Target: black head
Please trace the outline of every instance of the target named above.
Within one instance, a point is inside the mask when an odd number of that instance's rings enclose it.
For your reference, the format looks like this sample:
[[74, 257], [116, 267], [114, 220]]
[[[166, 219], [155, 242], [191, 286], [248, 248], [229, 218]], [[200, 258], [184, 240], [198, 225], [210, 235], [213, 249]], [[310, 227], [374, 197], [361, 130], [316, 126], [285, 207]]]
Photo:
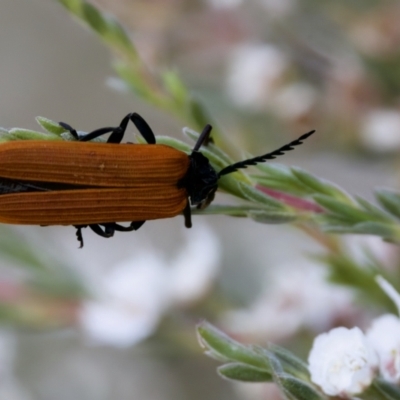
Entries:
[[188, 172], [185, 178], [185, 184], [190, 200], [191, 205], [203, 208], [210, 203], [209, 199], [210, 195], [213, 195], [217, 189], [218, 185], [217, 185], [219, 177], [207, 158], [201, 153], [197, 151], [193, 151], [189, 157], [190, 159], [190, 164]]
[[301, 136], [297, 139], [274, 151], [266, 154], [249, 159], [227, 166], [217, 173], [211, 165], [207, 157], [198, 151], [203, 143], [207, 143], [212, 129], [211, 125], [206, 125], [195, 146], [190, 156], [190, 165], [187, 174], [180, 183], [182, 187], [186, 187], [191, 205], [200, 208], [204, 208], [208, 206], [214, 198], [215, 193], [218, 187], [218, 181], [220, 177], [251, 165], [255, 165], [261, 162], [272, 159], [284, 154], [287, 151], [293, 150], [294, 146], [298, 146], [307, 138], [316, 131], [311, 131]]
[[191, 205], [200, 208], [204, 208], [211, 202], [218, 187], [217, 183], [219, 178], [217, 173], [211, 165], [207, 157], [198, 151], [202, 144], [207, 143], [212, 129], [211, 125], [206, 125], [196, 144], [193, 149], [192, 153], [189, 157], [190, 161], [190, 165], [187, 173], [180, 183], [180, 186], [185, 187], [188, 193]]

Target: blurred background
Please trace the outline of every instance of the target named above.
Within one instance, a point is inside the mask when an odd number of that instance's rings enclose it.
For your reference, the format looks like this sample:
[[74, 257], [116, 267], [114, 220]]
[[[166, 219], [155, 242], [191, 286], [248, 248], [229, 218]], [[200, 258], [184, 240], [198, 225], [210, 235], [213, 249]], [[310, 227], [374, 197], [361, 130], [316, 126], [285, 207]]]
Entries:
[[[324, 265], [309, 256], [329, 254], [329, 239], [362, 266], [372, 259], [394, 271], [399, 263], [397, 249], [378, 238], [348, 236], [338, 239], [311, 236], [290, 225], [264, 225], [248, 220], [216, 216], [195, 216], [192, 230], [185, 230], [182, 217], [146, 223], [138, 232], [118, 233], [108, 241], [84, 230], [85, 247], [79, 250], [73, 227], [0, 227], [0, 399], [14, 400], [31, 399], [86, 400], [97, 399], [280, 399], [272, 385], [230, 383], [217, 377], [216, 363], [204, 356], [196, 340], [195, 325], [205, 318], [242, 342], [264, 344], [269, 341], [284, 345], [305, 359], [313, 336], [336, 325], [363, 325], [374, 312], [352, 290], [326, 283]], [[353, 194], [373, 200], [373, 187], [397, 187], [400, 143], [400, 4], [383, 0], [319, 1], [309, 0], [100, 0], [92, 3], [116, 17], [129, 31], [141, 57], [153, 73], [172, 67], [204, 105], [231, 145], [230, 153], [239, 160], [248, 152], [262, 154], [289, 141], [313, 128], [318, 134], [279, 162], [298, 166], [334, 182]], [[95, 36], [76, 21], [54, 0], [1, 0], [0, 5], [0, 127], [37, 129], [36, 115], [68, 123], [84, 131], [117, 124], [129, 112], [139, 112], [157, 133], [182, 139], [182, 121], [143, 102], [121, 86], [114, 74], [110, 52]]]

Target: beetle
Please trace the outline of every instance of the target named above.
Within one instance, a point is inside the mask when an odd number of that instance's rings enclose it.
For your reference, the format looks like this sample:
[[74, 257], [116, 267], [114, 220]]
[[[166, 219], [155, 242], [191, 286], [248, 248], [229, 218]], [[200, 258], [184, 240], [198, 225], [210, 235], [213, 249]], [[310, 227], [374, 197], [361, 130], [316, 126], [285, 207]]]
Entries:
[[[186, 227], [191, 228], [191, 206], [204, 209], [212, 202], [221, 177], [246, 167], [275, 158], [299, 145], [315, 131], [309, 132], [288, 144], [272, 152], [232, 164], [216, 172], [208, 160], [200, 151], [200, 147], [210, 141], [211, 125], [206, 125], [198, 139], [190, 155], [169, 146], [157, 144], [153, 131], [144, 119], [138, 113], [130, 113], [123, 118], [119, 126], [99, 128], [82, 136], [68, 124], [60, 121], [59, 125], [72, 134], [76, 141], [51, 141], [32, 140], [4, 142], [0, 144], [0, 223], [35, 225], [72, 225], [77, 229], [76, 236], [82, 248], [83, 244], [82, 229], [88, 227], [102, 237], [109, 238], [117, 231], [136, 231], [148, 220], [173, 217], [183, 212]], [[148, 144], [121, 143], [130, 120]], [[107, 133], [111, 133], [106, 144], [90, 141]], [[127, 227], [117, 222], [131, 221]]]

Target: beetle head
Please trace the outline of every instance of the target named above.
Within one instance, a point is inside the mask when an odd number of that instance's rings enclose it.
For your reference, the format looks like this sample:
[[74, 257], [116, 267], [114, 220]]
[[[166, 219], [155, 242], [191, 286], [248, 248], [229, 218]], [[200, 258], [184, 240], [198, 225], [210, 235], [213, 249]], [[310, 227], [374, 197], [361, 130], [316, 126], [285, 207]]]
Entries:
[[217, 189], [218, 175], [210, 163], [207, 157], [197, 151], [193, 151], [189, 157], [190, 159], [190, 165], [187, 174], [181, 183], [187, 190], [190, 200], [191, 205], [195, 205], [201, 208], [205, 208], [212, 200]]

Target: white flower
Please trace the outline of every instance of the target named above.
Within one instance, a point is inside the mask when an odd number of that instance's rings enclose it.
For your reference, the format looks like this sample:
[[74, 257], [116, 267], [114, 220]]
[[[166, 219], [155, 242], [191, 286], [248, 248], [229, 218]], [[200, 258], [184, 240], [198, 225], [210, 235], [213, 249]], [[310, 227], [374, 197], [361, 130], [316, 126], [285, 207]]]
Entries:
[[353, 294], [347, 289], [330, 284], [326, 282], [326, 274], [319, 266], [308, 262], [297, 262], [294, 269], [292, 264], [288, 265], [280, 265], [271, 276], [266, 279], [268, 285], [258, 299], [249, 309], [232, 311], [226, 314], [224, 321], [228, 330], [235, 335], [245, 335], [250, 340], [280, 340], [293, 334], [299, 329], [303, 327], [317, 331], [328, 329], [332, 326], [333, 321], [348, 315]]
[[388, 381], [394, 383], [400, 383], [400, 319], [394, 315], [386, 314], [374, 320], [366, 335], [368, 340], [377, 352], [379, 359], [379, 368], [383, 378]]
[[261, 109], [273, 98], [275, 91], [288, 67], [288, 61], [285, 55], [277, 48], [271, 45], [265, 45], [247, 44], [239, 47], [234, 51], [229, 68], [227, 82], [227, 90], [233, 101], [240, 106], [256, 109]]
[[[367, 332], [367, 337], [371, 344], [375, 349], [378, 355], [380, 372], [384, 379], [393, 383], [400, 383], [400, 320], [396, 315], [386, 314], [374, 320], [370, 328]], [[380, 276], [376, 276], [376, 280], [383, 290], [392, 300], [396, 305], [400, 314], [400, 296], [393, 286], [382, 277]]]
[[317, 92], [312, 86], [304, 83], [295, 83], [284, 86], [281, 90], [278, 91], [274, 101], [275, 110], [281, 117], [289, 119], [295, 119], [300, 118], [310, 112], [315, 106], [317, 99]]
[[320, 335], [315, 338], [312, 349], [309, 355], [309, 369], [311, 376], [311, 380], [316, 384], [327, 394], [333, 396], [350, 397], [361, 392], [370, 385], [375, 376], [378, 360], [375, 351], [369, 343], [361, 330], [357, 327], [350, 329], [339, 327]]
[[154, 250], [141, 253], [137, 248], [133, 257], [116, 266], [97, 283], [97, 297], [92, 301], [88, 301], [83, 304], [80, 315], [80, 323], [83, 330], [93, 343], [125, 347], [134, 345], [153, 333], [164, 313], [169, 309], [175, 306], [181, 306], [199, 299], [204, 295], [209, 288], [217, 272], [219, 253], [218, 241], [211, 231], [198, 223], [195, 230], [187, 234], [189, 238], [187, 245], [174, 263], [170, 265], [159, 255]]
[[87, 335], [95, 343], [105, 343], [121, 347], [126, 347], [135, 344], [151, 334], [155, 329], [164, 310], [168, 306], [165, 288], [167, 274], [162, 259], [154, 255], [147, 253], [126, 261], [115, 267], [110, 273], [105, 276], [100, 288], [98, 299], [86, 302], [83, 306], [80, 315], [81, 325]]
[[379, 109], [372, 111], [365, 117], [361, 131], [361, 138], [366, 147], [367, 147], [374, 151], [381, 152], [392, 152], [398, 150], [400, 147], [400, 112], [388, 109]]

